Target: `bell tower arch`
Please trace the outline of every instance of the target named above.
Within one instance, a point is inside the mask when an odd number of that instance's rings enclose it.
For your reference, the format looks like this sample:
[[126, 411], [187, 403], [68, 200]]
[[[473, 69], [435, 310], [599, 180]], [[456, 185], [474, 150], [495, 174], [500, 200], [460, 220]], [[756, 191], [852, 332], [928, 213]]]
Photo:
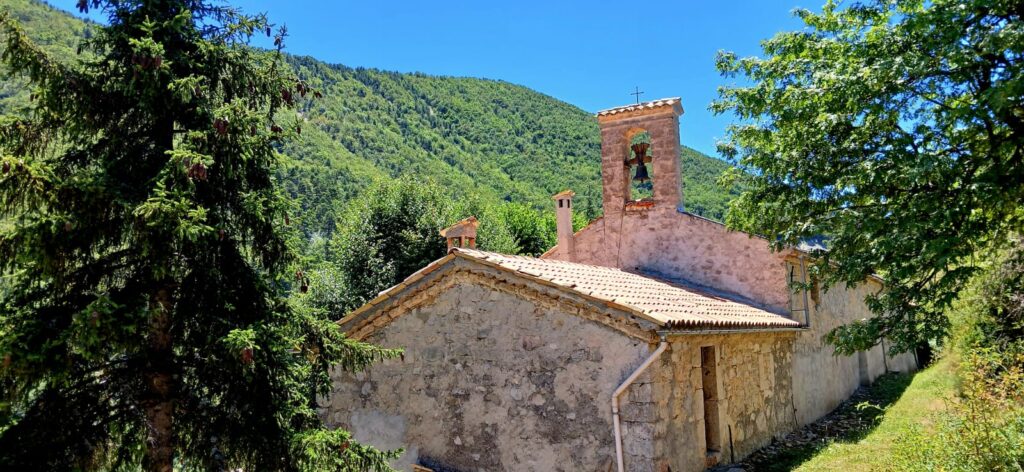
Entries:
[[[657, 211], [675, 211], [682, 208], [679, 119], [683, 112], [679, 98], [669, 98], [600, 111], [597, 115], [601, 134], [603, 209], [606, 217], [637, 207], [651, 208]], [[632, 193], [632, 181], [644, 175], [651, 176], [653, 193], [648, 202], [636, 202]], [[642, 150], [647, 152], [642, 159], [637, 156], [636, 138], [645, 133], [648, 146]]]

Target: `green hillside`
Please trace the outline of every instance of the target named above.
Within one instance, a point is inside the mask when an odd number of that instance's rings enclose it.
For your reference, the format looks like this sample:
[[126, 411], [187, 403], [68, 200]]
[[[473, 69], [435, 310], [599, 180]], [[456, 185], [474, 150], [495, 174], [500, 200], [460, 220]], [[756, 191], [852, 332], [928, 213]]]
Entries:
[[[63, 61], [70, 61], [76, 56], [78, 42], [89, 35], [89, 24], [48, 5], [32, 0], [0, 0], [0, 8], [10, 12], [12, 16], [18, 20], [34, 41], [57, 59]], [[20, 77], [4, 77], [0, 82], [0, 112], [7, 113], [15, 112], [27, 105], [30, 92], [27, 88], [27, 81]]]
[[[596, 119], [588, 112], [526, 88], [501, 81], [397, 73], [327, 64], [310, 57], [288, 57], [303, 78], [323, 93], [322, 99], [300, 102], [297, 119], [303, 120], [301, 137], [282, 147], [290, 161], [282, 177], [284, 186], [302, 207], [300, 218], [307, 235], [333, 232], [337, 206], [365, 189], [373, 180], [412, 175], [435, 181], [447, 188], [454, 199], [471, 194], [485, 201], [522, 201], [544, 210], [550, 208], [550, 195], [569, 187], [578, 193], [578, 208], [591, 218], [600, 214], [599, 136]], [[30, 34], [61, 60], [71, 60], [81, 38], [88, 34], [88, 24], [34, 0], [0, 0], [0, 5], [18, 18]], [[731, 194], [716, 187], [715, 180], [728, 165], [684, 146], [683, 155], [685, 205], [692, 212], [721, 220]], [[20, 78], [9, 78], [0, 83], [0, 113], [14, 113], [27, 103], [29, 92]]]

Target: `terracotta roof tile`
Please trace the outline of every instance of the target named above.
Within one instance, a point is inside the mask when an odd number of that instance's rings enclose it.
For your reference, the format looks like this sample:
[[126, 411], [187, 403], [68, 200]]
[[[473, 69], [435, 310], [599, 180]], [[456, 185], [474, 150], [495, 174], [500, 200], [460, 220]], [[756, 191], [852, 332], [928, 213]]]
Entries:
[[664, 106], [672, 106], [677, 104], [681, 101], [679, 97], [674, 97], [668, 98], [644, 102], [638, 104], [621, 106], [599, 111], [596, 116], [605, 116], [614, 115], [620, 113], [652, 109]]
[[522, 256], [513, 256], [462, 248], [452, 249], [454, 255], [467, 257], [551, 283], [591, 297], [613, 303], [625, 309], [642, 315], [668, 328], [693, 329], [722, 328], [797, 328], [801, 324], [786, 317], [703, 288], [680, 281], [670, 281], [613, 268]]
[[478, 220], [474, 217], [470, 216], [459, 221], [446, 228], [442, 229], [439, 234], [443, 237], [452, 236], [459, 236], [463, 234], [468, 230], [474, 233], [479, 224]]

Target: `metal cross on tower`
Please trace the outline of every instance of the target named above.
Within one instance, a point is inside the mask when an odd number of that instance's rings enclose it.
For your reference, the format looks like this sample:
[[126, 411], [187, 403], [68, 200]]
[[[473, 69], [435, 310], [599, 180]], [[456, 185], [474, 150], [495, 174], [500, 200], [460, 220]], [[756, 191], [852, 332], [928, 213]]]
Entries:
[[641, 91], [640, 91], [638, 87], [635, 87], [635, 92], [631, 93], [631, 95], [634, 95], [636, 99], [637, 104], [641, 103], [640, 102], [638, 97], [645, 92]]

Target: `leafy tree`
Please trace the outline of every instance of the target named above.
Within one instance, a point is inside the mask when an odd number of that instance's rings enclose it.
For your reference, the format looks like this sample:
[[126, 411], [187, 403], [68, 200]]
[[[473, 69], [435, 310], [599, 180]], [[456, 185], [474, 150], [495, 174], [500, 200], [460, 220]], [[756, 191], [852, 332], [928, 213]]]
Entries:
[[[364, 195], [352, 201], [339, 211], [337, 230], [327, 246], [326, 261], [312, 273], [314, 278], [308, 301], [312, 307], [325, 310], [336, 318], [361, 305], [430, 263], [446, 255], [447, 245], [439, 231], [465, 217], [474, 216], [479, 220], [477, 244], [483, 250], [513, 254], [522, 253], [521, 244], [530, 244], [530, 250], [542, 252], [549, 247], [544, 244], [554, 236], [545, 234], [544, 217], [530, 207], [514, 204], [495, 206], [475, 198], [457, 202], [449, 197], [444, 188], [431, 181], [423, 182], [410, 177], [394, 180], [381, 180], [372, 185]], [[341, 298], [330, 294], [341, 292], [340, 287], [346, 287]]]
[[378, 181], [362, 197], [353, 201], [341, 211], [339, 227], [329, 244], [329, 258], [336, 266], [343, 285], [348, 288], [343, 312], [333, 314], [339, 316], [373, 298], [379, 292], [393, 285], [431, 262], [444, 256], [446, 251], [446, 242], [438, 231], [456, 221], [453, 201], [443, 194], [439, 186], [432, 184], [421, 184], [410, 179], [401, 179], [397, 181]]
[[[479, 219], [477, 246], [482, 250], [507, 254], [521, 254], [521, 246], [515, 233], [504, 218], [503, 206], [511, 203], [497, 205], [480, 198], [470, 196], [456, 206], [456, 213], [460, 218], [472, 215]], [[540, 213], [534, 213], [538, 219], [542, 217]]]
[[[512, 202], [499, 206], [495, 216], [511, 235], [516, 249], [514, 253], [532, 256], [539, 256], [557, 244], [557, 222], [554, 208], [539, 211], [524, 204]], [[577, 231], [588, 225], [590, 221], [583, 213], [573, 212], [573, 230]], [[513, 251], [504, 251], [509, 253]]]
[[0, 273], [7, 280], [0, 311], [0, 468], [7, 470], [228, 470], [384, 470], [390, 454], [354, 443], [346, 431], [325, 429], [315, 410], [315, 396], [330, 391], [329, 367], [356, 369], [395, 353], [346, 339], [335, 324], [287, 304], [289, 278], [282, 275], [291, 258], [285, 239], [287, 203], [274, 185], [275, 143], [287, 133], [271, 117], [308, 90], [275, 55], [245, 46], [251, 35], [271, 31], [266, 19], [208, 1], [80, 1], [79, 8], [105, 11], [109, 25], [95, 28], [77, 61], [59, 63], [30, 41], [9, 14], [0, 16], [3, 64], [30, 79], [34, 101], [28, 114], [3, 121], [0, 134]]
[[1024, 239], [1020, 235], [1009, 238], [1006, 248], [985, 255], [982, 270], [973, 278], [954, 304], [954, 324], [959, 330], [954, 337], [962, 343], [961, 350], [967, 352], [977, 348], [990, 347], [1003, 348], [1015, 342], [1024, 348]]
[[[887, 278], [887, 290], [868, 298], [871, 308], [882, 316], [853, 329], [878, 341], [882, 336], [895, 340], [894, 350], [908, 349], [921, 340], [942, 337], [948, 324], [943, 312], [976, 269], [970, 258], [974, 253], [1022, 228], [1024, 191], [1024, 76], [1021, 72], [1024, 43], [1021, 2], [1004, 0], [878, 0], [857, 3], [841, 8], [829, 1], [820, 14], [798, 9], [806, 29], [777, 35], [762, 44], [765, 57], [738, 58], [729, 52], [720, 54], [717, 66], [725, 76], [742, 75], [750, 85], [724, 87], [712, 110], [735, 113], [742, 122], [732, 127], [722, 150], [750, 175], [748, 191], [731, 206], [727, 220], [731, 226], [771, 235], [777, 248], [796, 245], [804, 238], [826, 235], [829, 251], [817, 251], [813, 272], [827, 284], [856, 283], [875, 272]], [[834, 338], [858, 338], [838, 332]]]
[[539, 256], [557, 243], [557, 231], [555, 215], [552, 209], [545, 213], [540, 213], [536, 210], [526, 205], [518, 203], [508, 203], [501, 206], [499, 213], [501, 218], [509, 229], [519, 248], [519, 253], [532, 256]]

